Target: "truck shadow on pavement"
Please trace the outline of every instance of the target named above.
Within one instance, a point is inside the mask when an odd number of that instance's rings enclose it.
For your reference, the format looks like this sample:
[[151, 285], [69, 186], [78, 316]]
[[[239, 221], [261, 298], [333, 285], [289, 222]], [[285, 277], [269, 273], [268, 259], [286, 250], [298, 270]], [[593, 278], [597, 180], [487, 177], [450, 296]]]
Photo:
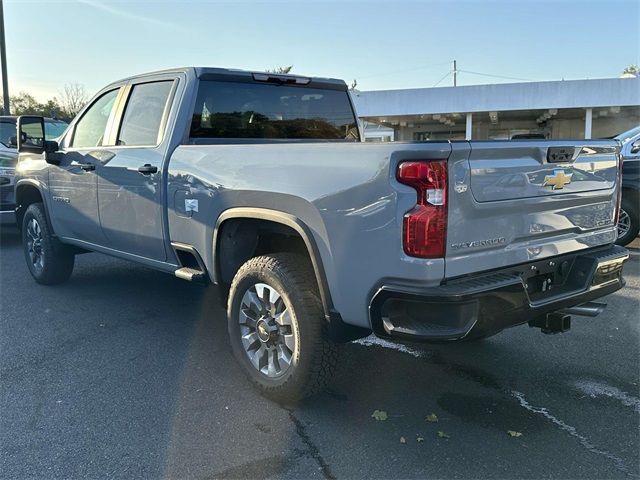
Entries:
[[17, 246], [21, 245], [21, 238], [20, 233], [17, 227], [12, 225], [2, 225], [0, 228], [0, 247], [6, 247]]

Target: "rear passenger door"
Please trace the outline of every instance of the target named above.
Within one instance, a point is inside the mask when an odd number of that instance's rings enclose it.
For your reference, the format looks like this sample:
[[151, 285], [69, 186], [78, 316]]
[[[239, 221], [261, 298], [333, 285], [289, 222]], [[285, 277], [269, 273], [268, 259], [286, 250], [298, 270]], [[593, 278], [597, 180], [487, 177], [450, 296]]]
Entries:
[[114, 144], [103, 161], [98, 178], [98, 201], [101, 227], [110, 247], [128, 253], [163, 262], [167, 257], [164, 242], [163, 214], [164, 206], [164, 189], [162, 169], [168, 143], [164, 137], [168, 117], [177, 80], [171, 78], [127, 84], [114, 133]]

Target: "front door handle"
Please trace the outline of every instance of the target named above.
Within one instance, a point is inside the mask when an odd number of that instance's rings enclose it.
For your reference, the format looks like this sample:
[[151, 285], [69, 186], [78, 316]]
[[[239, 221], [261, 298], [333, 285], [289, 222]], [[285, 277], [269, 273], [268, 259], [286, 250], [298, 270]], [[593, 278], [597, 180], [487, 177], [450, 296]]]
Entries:
[[157, 166], [153, 166], [150, 164], [146, 164], [138, 168], [138, 172], [139, 172], [146, 175], [154, 173], [156, 173], [158, 170]]
[[79, 164], [79, 167], [83, 170], [88, 172], [89, 171], [94, 171], [95, 169], [96, 168], [94, 164], [86, 163], [88, 164]]

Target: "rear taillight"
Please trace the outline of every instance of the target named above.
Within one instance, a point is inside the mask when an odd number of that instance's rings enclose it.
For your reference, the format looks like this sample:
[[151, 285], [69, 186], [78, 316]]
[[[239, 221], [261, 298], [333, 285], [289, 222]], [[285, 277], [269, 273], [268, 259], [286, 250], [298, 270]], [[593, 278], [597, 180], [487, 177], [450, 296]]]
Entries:
[[444, 257], [446, 248], [447, 198], [447, 165], [446, 160], [433, 160], [429, 161], [410, 161], [399, 163], [396, 180], [415, 189], [417, 193], [417, 199], [416, 206], [404, 215], [403, 230], [403, 246], [406, 254], [413, 257], [430, 258]]

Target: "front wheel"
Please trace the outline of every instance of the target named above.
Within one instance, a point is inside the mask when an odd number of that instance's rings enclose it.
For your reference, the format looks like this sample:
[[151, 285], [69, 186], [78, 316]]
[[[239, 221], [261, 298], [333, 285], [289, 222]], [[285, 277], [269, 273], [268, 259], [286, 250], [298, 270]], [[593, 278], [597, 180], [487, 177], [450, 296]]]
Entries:
[[74, 268], [74, 255], [69, 248], [61, 243], [54, 237], [46, 219], [43, 203], [34, 203], [29, 206], [25, 213], [22, 224], [22, 240], [25, 258], [29, 270], [35, 281], [41, 284], [50, 285], [61, 283], [69, 279]]
[[308, 259], [300, 255], [286, 253], [251, 258], [239, 269], [232, 282], [228, 303], [228, 330], [234, 355], [251, 381], [264, 395], [282, 402], [294, 402], [322, 390], [332, 377], [337, 365], [337, 348], [327, 337], [327, 327], [319, 297], [316, 279]]

